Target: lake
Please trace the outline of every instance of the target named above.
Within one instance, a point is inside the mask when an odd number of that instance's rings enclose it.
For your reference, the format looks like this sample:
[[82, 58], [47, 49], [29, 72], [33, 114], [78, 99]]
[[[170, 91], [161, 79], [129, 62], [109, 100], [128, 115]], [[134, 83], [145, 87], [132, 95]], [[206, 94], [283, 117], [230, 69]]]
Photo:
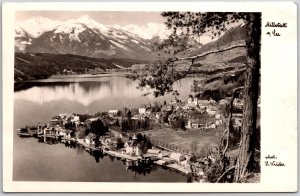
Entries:
[[[49, 79], [26, 82], [22, 83], [22, 88], [18, 88], [14, 93], [14, 130], [21, 127], [28, 125], [35, 125], [49, 122], [50, 118], [61, 113], [93, 114], [99, 112], [107, 111], [111, 109], [122, 109], [123, 107], [136, 108], [148, 103], [160, 102], [162, 105], [164, 101], [168, 102], [175, 97], [170, 94], [156, 99], [152, 95], [142, 96], [146, 92], [136, 88], [137, 83], [119, 74], [103, 74], [103, 75], [91, 77], [78, 77], [62, 79]], [[19, 138], [14, 131], [13, 180], [20, 181], [65, 181], [98, 182], [187, 182], [187, 177], [182, 174], [156, 166], [144, 171], [137, 171], [127, 170], [123, 161], [117, 159], [109, 156], [99, 156], [92, 155], [80, 148], [79, 146], [56, 142], [52, 145], [38, 141], [36, 138]], [[178, 90], [180, 94], [178, 98], [185, 101], [190, 91], [190, 86], [195, 78], [190, 77], [182, 80], [174, 85], [174, 88]]]

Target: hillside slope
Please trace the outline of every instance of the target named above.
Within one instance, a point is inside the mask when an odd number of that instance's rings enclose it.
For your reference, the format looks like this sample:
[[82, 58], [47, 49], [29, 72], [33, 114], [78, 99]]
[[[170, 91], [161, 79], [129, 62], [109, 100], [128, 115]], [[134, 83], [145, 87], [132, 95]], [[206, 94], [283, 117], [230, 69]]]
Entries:
[[84, 73], [86, 69], [93, 69], [98, 68], [103, 70], [115, 68], [116, 69], [120, 69], [120, 67], [129, 67], [134, 64], [141, 63], [145, 63], [148, 61], [125, 59], [104, 59], [92, 58], [83, 56], [68, 54], [61, 54], [33, 53], [15, 53], [15, 74], [14, 78], [16, 82], [17, 81], [32, 79], [42, 79], [50, 77], [50, 76], [58, 73], [62, 73], [64, 69], [73, 71], [79, 73]]
[[[204, 93], [203, 94], [204, 97], [212, 97], [217, 100], [225, 96], [235, 88], [239, 87], [244, 85], [245, 78], [246, 64], [246, 47], [237, 47], [232, 49], [216, 53], [209, 54], [205, 56], [201, 57], [195, 59], [193, 66], [191, 68], [191, 73], [197, 73], [202, 75], [205, 79], [201, 81], [200, 86]], [[234, 46], [238, 44], [245, 43], [247, 35], [245, 27], [238, 26], [230, 29], [222, 36], [218, 40], [209, 43], [205, 45], [199, 49], [192, 52], [189, 56], [195, 56], [209, 51], [216, 50], [230, 46]]]

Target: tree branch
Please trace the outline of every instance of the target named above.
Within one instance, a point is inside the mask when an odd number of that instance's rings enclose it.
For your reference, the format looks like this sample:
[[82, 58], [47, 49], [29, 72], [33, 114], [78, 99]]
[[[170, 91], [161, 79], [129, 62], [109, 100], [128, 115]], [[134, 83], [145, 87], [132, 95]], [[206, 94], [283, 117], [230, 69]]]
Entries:
[[217, 183], [223, 178], [225, 174], [226, 174], [233, 169], [235, 169], [236, 166], [233, 166], [231, 167], [224, 172], [218, 179], [216, 182]]
[[183, 57], [177, 59], [179, 60], [195, 60], [197, 58], [209, 55], [210, 54], [217, 53], [229, 50], [236, 48], [242, 47], [246, 47], [246, 44], [244, 43], [240, 43], [235, 45], [230, 46], [220, 49], [213, 50], [206, 52], [204, 52], [204, 53], [193, 56], [187, 57]]

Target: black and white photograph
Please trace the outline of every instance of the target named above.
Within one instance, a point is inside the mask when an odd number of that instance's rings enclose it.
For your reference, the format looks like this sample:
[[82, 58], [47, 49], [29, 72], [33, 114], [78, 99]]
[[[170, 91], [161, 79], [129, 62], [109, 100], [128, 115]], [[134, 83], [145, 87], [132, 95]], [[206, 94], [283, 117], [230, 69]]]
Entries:
[[217, 11], [173, 10], [154, 11], [106, 10], [47, 10], [15, 10], [13, 30], [14, 36], [13, 65], [13, 90], [12, 94], [13, 112], [13, 121], [11, 133], [12, 143], [12, 182], [43, 182], [141, 183], [194, 184], [252, 184], [260, 184], [263, 177], [262, 167], [285, 169], [287, 163], [282, 158], [278, 151], [263, 152], [262, 143], [268, 138], [262, 138], [263, 126], [262, 117], [262, 76], [262, 38], [275, 39], [284, 35], [285, 28], [290, 24], [283, 21], [263, 21], [263, 11]]

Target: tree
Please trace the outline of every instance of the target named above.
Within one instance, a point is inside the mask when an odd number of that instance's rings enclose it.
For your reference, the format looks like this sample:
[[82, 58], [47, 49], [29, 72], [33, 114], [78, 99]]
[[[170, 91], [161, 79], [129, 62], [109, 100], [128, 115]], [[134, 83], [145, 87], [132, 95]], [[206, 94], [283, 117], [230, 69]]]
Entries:
[[156, 102], [158, 101], [154, 102], [153, 111], [156, 112], [160, 112], [161, 110], [161, 108], [158, 102]]
[[124, 147], [124, 143], [122, 139], [121, 138], [117, 138], [117, 144], [116, 149], [120, 149]]
[[105, 134], [107, 131], [108, 133], [108, 129], [107, 125], [106, 125], [99, 119], [95, 121], [93, 121], [91, 122], [90, 127], [90, 132], [95, 134], [97, 136], [101, 136]]
[[[248, 171], [251, 172], [253, 168], [256, 129], [257, 107], [257, 103], [259, 91], [260, 65], [260, 47], [261, 25], [261, 13], [234, 13], [218, 12], [204, 13], [182, 12], [163, 12], [162, 16], [166, 18], [166, 26], [173, 31], [169, 38], [156, 47], [160, 51], [158, 60], [143, 73], [135, 77], [139, 80], [139, 87], [152, 87], [154, 96], [161, 96], [167, 93], [179, 94], [172, 87], [173, 83], [185, 77], [186, 77], [195, 61], [210, 54], [217, 53], [237, 48], [246, 47], [247, 55], [246, 71], [247, 75], [245, 79], [244, 90], [244, 98], [243, 121], [239, 151], [239, 155], [235, 166], [234, 179], [238, 183], [244, 178]], [[227, 46], [221, 46], [216, 49], [205, 51], [199, 54], [193, 56], [185, 55], [191, 47], [196, 44], [195, 39], [201, 39], [201, 35], [210, 35], [214, 38], [227, 31], [227, 27], [238, 22], [242, 22], [247, 31], [247, 37], [244, 43], [237, 43]], [[183, 64], [187, 65], [183, 67], [177, 66]]]

